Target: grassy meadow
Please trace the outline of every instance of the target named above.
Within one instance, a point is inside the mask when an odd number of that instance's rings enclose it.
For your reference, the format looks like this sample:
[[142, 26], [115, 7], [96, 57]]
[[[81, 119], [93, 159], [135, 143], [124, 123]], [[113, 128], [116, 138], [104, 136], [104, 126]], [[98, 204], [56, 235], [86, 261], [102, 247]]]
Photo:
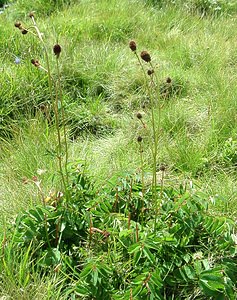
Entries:
[[[187, 1], [137, 0], [87, 0], [75, 1], [15, 0], [3, 9], [0, 19], [0, 299], [177, 299], [237, 299], [237, 259], [236, 210], [237, 188], [236, 182], [237, 150], [237, 43], [236, 34], [237, 6], [235, 1], [191, 0]], [[145, 49], [151, 57], [147, 62], [139, 55]], [[129, 48], [129, 41], [136, 41], [136, 50]], [[60, 53], [55, 53], [54, 45], [60, 45]]]

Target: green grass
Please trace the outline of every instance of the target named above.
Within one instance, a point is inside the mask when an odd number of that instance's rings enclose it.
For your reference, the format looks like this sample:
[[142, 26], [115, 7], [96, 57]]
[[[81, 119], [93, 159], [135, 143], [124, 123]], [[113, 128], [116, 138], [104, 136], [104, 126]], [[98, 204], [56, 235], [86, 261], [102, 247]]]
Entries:
[[[99, 3], [83, 1], [80, 5], [73, 5], [52, 13], [49, 21], [46, 16], [38, 19], [50, 48], [58, 38], [63, 48], [61, 63], [64, 95], [67, 103], [68, 122], [71, 126], [72, 138], [91, 133], [100, 137], [95, 143], [98, 148], [102, 149], [109, 143], [109, 149], [120, 154], [112, 155], [112, 168], [107, 165], [111, 158], [106, 157], [99, 161], [106, 173], [97, 168], [100, 179], [104, 173], [104, 178], [121, 171], [119, 166], [126, 167], [126, 162], [131, 160], [118, 151], [120, 140], [135, 140], [136, 129], [132, 135], [136, 121], [131, 121], [135, 112], [149, 109], [144, 107], [143, 78], [134, 58], [127, 47], [128, 40], [135, 38], [140, 49], [148, 49], [158, 67], [158, 76], [162, 82], [168, 76], [180, 83], [185, 92], [179, 96], [171, 97], [164, 106], [162, 115], [163, 141], [160, 146], [160, 157], [180, 176], [179, 172], [197, 178], [200, 174], [208, 172], [206, 165], [220, 171], [222, 167], [218, 165], [218, 158], [227, 139], [231, 137], [235, 139], [236, 130], [235, 121], [235, 64], [236, 56], [234, 51], [235, 37], [235, 16], [224, 15], [217, 18], [210, 16], [201, 19], [198, 14], [188, 14], [177, 6], [169, 5], [162, 10], [150, 8], [137, 1], [128, 3], [123, 0], [119, 5], [112, 1], [110, 5], [105, 1]], [[30, 59], [37, 56], [44, 65], [44, 58], [39, 45], [29, 36], [22, 36], [13, 26], [14, 21], [21, 18], [25, 23], [29, 22], [27, 15], [30, 3], [17, 1], [11, 5], [1, 17], [5, 25], [0, 27], [2, 36], [9, 36], [9, 39], [1, 39], [2, 58], [1, 89], [1, 135], [11, 136], [12, 127], [21, 126], [22, 120], [34, 117], [36, 111], [49, 102], [47, 94], [47, 81], [44, 74], [31, 66]], [[89, 142], [85, 142], [89, 153], [94, 151], [93, 136]], [[135, 161], [126, 168], [137, 169], [137, 159], [131, 159]], [[14, 64], [14, 56], [19, 56], [22, 60], [18, 66]], [[38, 2], [39, 12], [44, 15], [43, 5]], [[19, 6], [24, 13], [24, 17], [16, 13]], [[131, 154], [137, 146], [131, 142]], [[135, 11], [131, 17], [130, 10]]]
[[[172, 78], [172, 88], [162, 101], [161, 124], [161, 137], [159, 141], [158, 163], [167, 165], [165, 184], [178, 186], [183, 181], [192, 181], [196, 190], [206, 193], [210, 202], [210, 211], [235, 218], [237, 214], [235, 206], [236, 194], [237, 133], [236, 112], [237, 77], [236, 32], [237, 7], [232, 1], [219, 1], [220, 10], [217, 14], [214, 6], [204, 7], [205, 1], [179, 1], [174, 4], [169, 1], [130, 1], [126, 0], [76, 1], [32, 1], [18, 0], [11, 3], [0, 16], [0, 220], [0, 224], [11, 222], [19, 211], [33, 206], [41, 202], [38, 190], [33, 183], [24, 184], [25, 178], [39, 177], [45, 197], [61, 186], [55, 160], [57, 140], [56, 133], [51, 123], [53, 119], [46, 74], [29, 63], [32, 58], [38, 59], [45, 67], [45, 57], [40, 43], [29, 34], [23, 36], [13, 23], [20, 20], [24, 24], [30, 24], [28, 13], [35, 10], [39, 26], [45, 37], [53, 73], [56, 73], [51, 47], [58, 41], [62, 47], [60, 64], [69, 146], [69, 164], [83, 164], [98, 187], [108, 185], [126, 174], [140, 174], [141, 164], [137, 136], [143, 135], [143, 153], [146, 182], [151, 182], [152, 157], [149, 142], [151, 135], [150, 107], [145, 95], [144, 78], [136, 59], [127, 44], [132, 39], [136, 40], [139, 50], [148, 50], [157, 69], [157, 76], [163, 88], [167, 77]], [[31, 299], [32, 294], [38, 295], [35, 289], [38, 285], [39, 296], [33, 299], [42, 299], [40, 292], [41, 288], [45, 291], [44, 299], [54, 299], [48, 294], [54, 279], [40, 279], [36, 274], [22, 295], [21, 287], [6, 274], [6, 268], [1, 278], [3, 292], [0, 296], [13, 299], [13, 290], [17, 291], [17, 299]], [[136, 117], [136, 112], [142, 112], [146, 130]], [[21, 58], [20, 64], [15, 64], [15, 57]], [[46, 170], [44, 174], [38, 175], [39, 170]]]
[[[37, 176], [42, 182], [44, 192], [47, 194], [53, 186], [57, 186], [58, 176], [55, 163], [53, 157], [55, 157], [55, 150], [56, 136], [53, 132], [49, 132], [49, 128], [41, 118], [29, 121], [25, 125], [20, 128], [14, 128], [15, 132], [11, 141], [2, 142], [1, 153], [1, 171], [0, 175], [1, 181], [1, 186], [0, 191], [1, 197], [0, 208], [1, 212], [9, 218], [15, 217], [18, 210], [37, 203], [38, 193], [37, 188], [31, 183], [26, 183], [27, 180], [32, 180], [32, 176]], [[39, 176], [40, 170], [43, 170], [43, 174]]]

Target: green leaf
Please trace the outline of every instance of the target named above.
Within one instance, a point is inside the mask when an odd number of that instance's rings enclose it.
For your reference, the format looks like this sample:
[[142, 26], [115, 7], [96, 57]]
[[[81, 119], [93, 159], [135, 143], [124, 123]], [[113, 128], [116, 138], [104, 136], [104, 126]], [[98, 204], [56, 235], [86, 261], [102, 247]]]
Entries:
[[131, 254], [135, 252], [139, 249], [140, 249], [141, 246], [140, 243], [136, 243], [132, 245], [128, 248], [128, 253]]
[[110, 211], [108, 207], [108, 206], [103, 203], [102, 204], [101, 202], [100, 207], [103, 211], [103, 212], [110, 213]]
[[155, 264], [156, 262], [154, 255], [153, 255], [147, 246], [144, 246], [143, 251], [143, 252], [148, 259], [149, 259], [152, 264]]
[[83, 269], [80, 274], [80, 278], [84, 278], [88, 276], [92, 271], [92, 267], [93, 267], [91, 263], [90, 263], [86, 265]]
[[189, 265], [184, 265], [183, 268], [188, 279], [193, 280], [197, 277], [196, 276], [195, 271], [193, 267]]
[[41, 210], [37, 208], [35, 209], [37, 210], [31, 209], [29, 211], [29, 215], [35, 220], [39, 222], [42, 222], [44, 219], [44, 215], [42, 211], [43, 210]]
[[218, 282], [213, 279], [200, 279], [200, 285], [202, 288], [214, 291], [218, 291], [226, 289], [225, 288], [225, 287], [224, 283], [222, 283]]
[[183, 255], [183, 258], [186, 263], [188, 263], [190, 261], [191, 257], [191, 256], [187, 253]]
[[66, 222], [63, 222], [61, 223], [60, 232], [63, 232], [66, 227]]
[[61, 258], [61, 254], [59, 250], [55, 248], [53, 249], [52, 250], [52, 251], [55, 257], [56, 262], [59, 262]]
[[137, 277], [133, 279], [132, 283], [136, 285], [140, 285], [143, 284], [144, 281], [147, 277], [148, 273], [143, 273], [137, 276]]
[[93, 269], [92, 276], [93, 285], [96, 286], [97, 285], [98, 277], [98, 270], [95, 266]]
[[208, 296], [210, 294], [213, 292], [218, 292], [225, 291], [225, 288], [224, 277], [222, 273], [222, 269], [220, 268], [215, 268], [217, 269], [206, 270], [208, 271], [203, 271], [200, 275], [199, 284], [200, 286]]
[[204, 226], [206, 229], [206, 230], [210, 231], [209, 230], [211, 227], [213, 223], [213, 218], [211, 217], [206, 217], [205, 219]]
[[156, 270], [156, 271], [152, 273], [152, 275], [150, 279], [150, 283], [151, 281], [157, 288], [161, 288], [163, 285], [163, 281], [161, 279], [160, 274], [158, 270]]
[[190, 240], [188, 236], [183, 236], [180, 242], [180, 246], [183, 247], [188, 245]]
[[101, 265], [97, 266], [98, 272], [105, 278], [110, 277], [108, 276], [112, 276], [113, 272], [111, 268], [110, 266], [110, 269], [107, 265], [103, 264], [99, 264]]
[[44, 265], [49, 266], [58, 264], [60, 261], [61, 255], [60, 251], [55, 248], [56, 249], [46, 250], [43, 257], [41, 258], [40, 263], [42, 265]]
[[89, 294], [88, 289], [85, 288], [85, 286], [80, 286], [82, 285], [78, 286], [77, 286], [76, 290], [76, 294], [79, 296], [88, 296]]
[[137, 265], [142, 255], [142, 250], [141, 252], [140, 247], [136, 253], [135, 252], [134, 259], [134, 264]]
[[202, 264], [201, 261], [197, 260], [195, 261], [194, 262], [194, 267], [197, 274], [201, 273], [203, 270]]
[[[183, 279], [186, 283], [188, 281], [187, 278], [186, 274], [183, 268], [181, 268], [179, 269], [177, 274], [181, 275], [181, 277], [179, 276], [181, 280]], [[176, 281], [178, 279], [177, 275], [176, 277]]]
[[132, 295], [134, 297], [138, 296], [141, 292], [143, 288], [142, 286], [137, 286], [134, 290], [133, 288]]
[[37, 231], [37, 224], [36, 226], [35, 222], [33, 222], [31, 218], [27, 218], [23, 220], [21, 224], [22, 227], [25, 227], [25, 229], [30, 229], [32, 231], [36, 233]]
[[208, 260], [209, 259], [203, 259], [202, 262], [204, 269], [208, 271], [210, 268], [210, 264]]

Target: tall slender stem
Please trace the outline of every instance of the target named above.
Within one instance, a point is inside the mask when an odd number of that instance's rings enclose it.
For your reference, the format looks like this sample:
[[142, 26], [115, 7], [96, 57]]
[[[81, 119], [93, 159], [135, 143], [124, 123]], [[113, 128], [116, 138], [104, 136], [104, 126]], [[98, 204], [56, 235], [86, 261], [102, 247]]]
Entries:
[[65, 115], [64, 104], [62, 92], [61, 79], [59, 67], [58, 58], [57, 56], [56, 60], [56, 64], [58, 79], [58, 84], [59, 96], [61, 104], [62, 119], [63, 127], [64, 142], [65, 146], [65, 163], [64, 165], [66, 177], [67, 185], [69, 185], [69, 180], [68, 171], [67, 166], [68, 168], [68, 150], [67, 137], [66, 132]]
[[[158, 213], [157, 192], [157, 163], [158, 149], [158, 145], [160, 126], [160, 102], [159, 105], [158, 124], [158, 128], [156, 127], [155, 112], [155, 107], [156, 105], [154, 99], [159, 95], [154, 95], [153, 92], [152, 88], [149, 84], [147, 78], [147, 74], [143, 65], [136, 51], [134, 52], [138, 60], [143, 72], [145, 80], [145, 83], [151, 107], [151, 112], [152, 134], [152, 138], [154, 145], [155, 146], [151, 146], [152, 155], [153, 159], [152, 174], [152, 200], [156, 207], [155, 209], [156, 211], [155, 216], [154, 231], [155, 231], [157, 220]], [[155, 87], [154, 81], [153, 78], [153, 74], [155, 73], [154, 68], [150, 62], [151, 69], [152, 67], [153, 72], [150, 76], [152, 85]], [[157, 81], [157, 76], [156, 79]]]
[[144, 191], [145, 187], [144, 178], [144, 169], [143, 152], [142, 145], [143, 144], [139, 143], [140, 149], [139, 148], [140, 152], [141, 168], [141, 173], [142, 189], [142, 206], [141, 223], [143, 227], [144, 217], [144, 209], [145, 205], [144, 200]]
[[[54, 100], [53, 89], [53, 80], [51, 75], [51, 71], [50, 67], [49, 58], [46, 46], [43, 39], [42, 34], [39, 29], [37, 25], [33, 14], [30, 15], [32, 21], [38, 37], [43, 46], [46, 60], [47, 70], [49, 89], [49, 91], [52, 104], [54, 109], [55, 117], [55, 123], [57, 134], [58, 141], [57, 154], [58, 162], [59, 166], [59, 170], [65, 192], [67, 191], [67, 187], [65, 179], [62, 164], [62, 144], [60, 131], [59, 120], [58, 103], [59, 105], [58, 97], [58, 93], [57, 86], [55, 86], [55, 89], [56, 95]], [[57, 67], [58, 69], [58, 64]]]

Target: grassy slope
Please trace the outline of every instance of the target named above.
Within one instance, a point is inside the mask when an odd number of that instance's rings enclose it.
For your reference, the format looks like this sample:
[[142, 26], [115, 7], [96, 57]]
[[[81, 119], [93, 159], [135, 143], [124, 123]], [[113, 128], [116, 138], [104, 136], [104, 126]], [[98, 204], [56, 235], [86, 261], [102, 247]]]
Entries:
[[[148, 49], [158, 69], [158, 75], [162, 83], [168, 75], [183, 88], [180, 96], [172, 97], [164, 103], [162, 115], [162, 138], [159, 149], [160, 162], [168, 164], [167, 183], [190, 179], [197, 183], [197, 188], [206, 192], [217, 201], [216, 209], [235, 216], [236, 180], [235, 168], [237, 145], [226, 142], [230, 138], [236, 141], [236, 64], [237, 60], [235, 30], [236, 16], [227, 16], [216, 18], [209, 17], [201, 19], [198, 15], [190, 14], [175, 7], [169, 7], [159, 10], [144, 6], [141, 1], [104, 1], [82, 1], [78, 4], [53, 13], [47, 18], [40, 2], [31, 7], [31, 1], [19, 1], [7, 9], [0, 17], [0, 53], [1, 66], [0, 81], [1, 113], [3, 130], [13, 133], [13, 139], [7, 142], [4, 137], [0, 146], [0, 211], [7, 219], [20, 209], [37, 201], [37, 194], [34, 186], [22, 184], [22, 178], [35, 176], [40, 168], [47, 170], [42, 179], [46, 195], [55, 185], [55, 161], [49, 153], [54, 150], [55, 136], [40, 114], [40, 105], [47, 103], [47, 82], [44, 74], [33, 68], [29, 61], [33, 57], [37, 57], [44, 64], [40, 46], [29, 35], [23, 36], [12, 25], [17, 18], [29, 24], [27, 16], [28, 10], [34, 9], [43, 15], [37, 20], [44, 33], [49, 50], [58, 39], [63, 49], [61, 64], [68, 118], [77, 138], [70, 146], [70, 160], [76, 162], [85, 160], [89, 172], [99, 183], [128, 172], [135, 172], [139, 170], [139, 152], [135, 139], [142, 129], [135, 116], [138, 111], [142, 112], [149, 131], [149, 108], [144, 108], [143, 77], [135, 58], [127, 47], [129, 39], [135, 39], [140, 50]], [[149, 179], [150, 152], [145, 140], [145, 163]], [[21, 57], [21, 64], [14, 65], [14, 55]], [[87, 130], [97, 134], [92, 135]]]
[[[101, 138], [87, 137], [86, 142], [82, 139], [72, 145], [72, 160], [82, 160], [86, 155], [88, 162], [93, 159], [93, 166], [89, 165], [93, 174], [103, 180], [118, 172], [135, 171], [139, 165], [138, 149], [135, 140], [140, 131], [139, 125], [135, 117], [137, 111], [143, 112], [145, 121], [149, 123], [149, 110], [142, 108], [144, 98], [141, 86], [143, 81], [142, 74], [127, 44], [130, 39], [135, 39], [140, 50], [148, 49], [158, 69], [158, 76], [162, 82], [168, 75], [184, 89], [181, 96], [171, 98], [165, 103], [162, 114], [163, 137], [160, 146], [160, 161], [166, 163], [174, 176], [195, 178], [200, 186], [206, 188], [206, 179], [209, 183], [207, 189], [212, 194], [221, 192], [224, 198], [229, 199], [233, 196], [234, 188], [233, 164], [225, 162], [219, 160], [225, 149], [225, 141], [231, 137], [236, 140], [235, 109], [236, 105], [235, 66], [236, 59], [235, 48], [235, 17], [206, 18], [201, 20], [198, 15], [189, 14], [174, 7], [158, 10], [143, 6], [141, 1], [111, 1], [83, 1], [79, 4], [54, 13], [48, 18], [38, 18], [50, 48], [58, 38], [63, 48], [62, 63], [62, 75], [64, 82], [64, 93], [68, 104], [67, 109], [70, 121], [76, 131], [75, 136], [88, 129]], [[18, 6], [12, 6], [1, 17], [6, 26], [1, 26], [1, 32], [9, 38], [1, 40], [1, 46], [5, 49], [1, 67], [6, 71], [1, 75], [3, 88], [1, 89], [3, 117], [4, 121], [13, 115], [19, 121], [19, 114], [24, 113], [28, 119], [40, 104], [47, 102], [47, 92], [45, 76], [30, 65], [29, 60], [35, 56], [44, 64], [39, 45], [29, 36], [22, 36], [13, 26], [13, 21], [21, 17], [24, 5], [19, 2]], [[24, 139], [24, 128], [22, 132], [23, 145], [16, 151], [26, 157], [27, 163], [22, 167], [21, 155], [15, 156], [8, 150], [13, 157], [11, 168], [21, 169], [27, 167], [28, 174], [17, 172], [14, 178], [24, 175], [33, 176], [41, 164], [34, 161], [42, 161], [44, 157], [33, 157], [25, 152]], [[14, 54], [23, 59], [20, 65], [14, 65]], [[8, 154], [3, 151], [6, 161], [3, 170], [9, 165]], [[13, 128], [18, 136], [18, 126], [11, 122]], [[149, 149], [145, 160], [149, 163]], [[25, 23], [29, 23], [28, 17], [24, 17]], [[111, 131], [116, 134], [107, 136]], [[235, 153], [229, 153], [230, 159]], [[7, 110], [12, 111], [7, 116]], [[223, 179], [227, 184], [223, 186]], [[10, 197], [8, 193], [3, 197]], [[44, 144], [50, 143], [50, 139]]]

